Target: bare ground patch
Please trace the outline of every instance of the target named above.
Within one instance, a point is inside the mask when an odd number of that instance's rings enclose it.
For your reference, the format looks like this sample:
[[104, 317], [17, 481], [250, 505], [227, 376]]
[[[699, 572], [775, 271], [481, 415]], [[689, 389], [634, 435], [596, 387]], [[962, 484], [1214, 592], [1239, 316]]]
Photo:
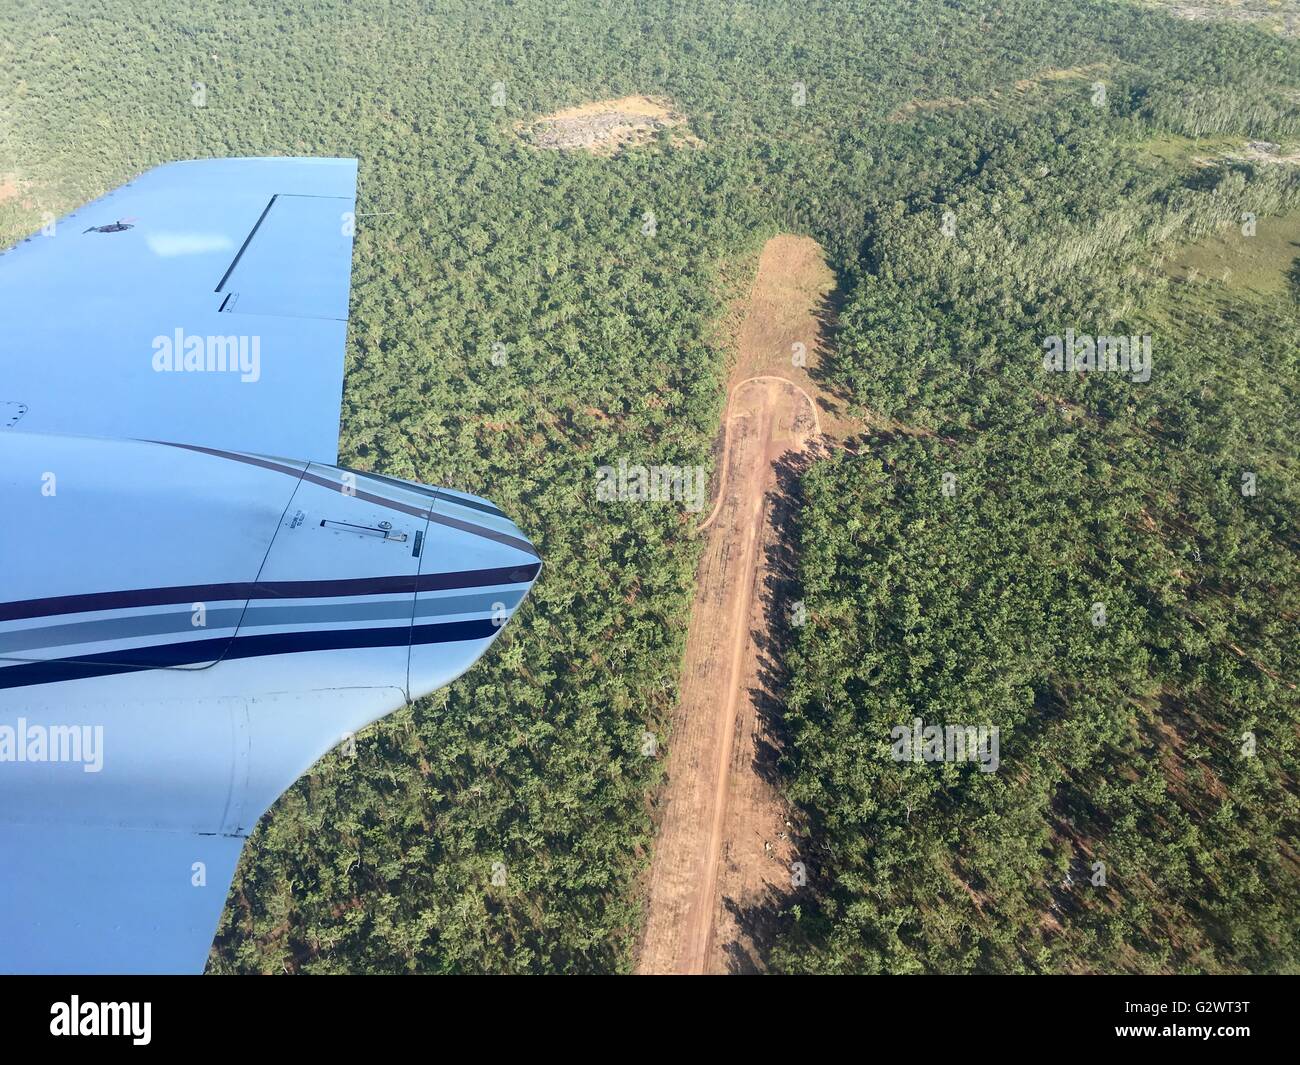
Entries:
[[650, 874], [647, 918], [636, 966], [640, 973], [761, 972], [773, 925], [792, 897], [791, 863], [798, 858], [791, 814], [781, 796], [775, 765], [782, 744], [781, 701], [784, 679], [780, 646], [791, 601], [789, 586], [794, 570], [788, 530], [792, 493], [800, 471], [844, 425], [807, 371], [819, 356], [833, 278], [819, 246], [808, 238], [780, 235], [764, 245], [755, 280], [734, 330], [736, 352], [724, 421], [716, 506], [701, 526], [708, 539], [701, 561], [668, 757], [668, 781], [656, 804], [660, 827]]
[[1300, 36], [1300, 3], [1295, 0], [1216, 0], [1212, 2], [1187, 3], [1182, 0], [1146, 0], [1147, 6], [1162, 8], [1178, 18], [1195, 21], [1254, 23], [1278, 33], [1293, 37]]
[[626, 148], [650, 143], [662, 131], [673, 130], [675, 140], [695, 146], [700, 143], [689, 130], [686, 117], [665, 100], [646, 96], [629, 96], [622, 98], [591, 102], [555, 112], [518, 127], [522, 136], [539, 149], [558, 151], [585, 151], [608, 157]]
[[1295, 148], [1287, 149], [1276, 143], [1264, 141], [1250, 140], [1240, 152], [1225, 154], [1226, 158], [1254, 163], [1292, 165], [1300, 165], [1300, 149]]

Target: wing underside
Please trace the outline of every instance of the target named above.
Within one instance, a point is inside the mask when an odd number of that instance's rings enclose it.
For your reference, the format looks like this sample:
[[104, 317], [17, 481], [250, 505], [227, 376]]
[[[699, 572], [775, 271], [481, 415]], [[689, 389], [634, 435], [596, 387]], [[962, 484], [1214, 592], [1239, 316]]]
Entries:
[[158, 166], [0, 255], [0, 427], [31, 432], [161, 440], [334, 462], [337, 450], [355, 204], [356, 162], [348, 159], [265, 158], [192, 161]]
[[244, 840], [240, 837], [149, 829], [0, 824], [0, 854], [22, 857], [22, 875], [5, 879], [12, 894], [4, 903], [24, 918], [6, 923], [5, 970], [29, 973], [182, 973], [202, 971]]

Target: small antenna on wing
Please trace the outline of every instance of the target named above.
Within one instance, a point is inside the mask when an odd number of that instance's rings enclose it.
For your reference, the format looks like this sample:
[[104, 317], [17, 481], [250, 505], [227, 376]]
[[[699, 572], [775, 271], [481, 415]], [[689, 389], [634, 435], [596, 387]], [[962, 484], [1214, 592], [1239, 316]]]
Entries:
[[84, 233], [96, 232], [99, 233], [115, 233], [124, 231], [133, 228], [134, 224], [138, 219], [133, 216], [129, 216], [118, 220], [111, 224], [89, 227]]

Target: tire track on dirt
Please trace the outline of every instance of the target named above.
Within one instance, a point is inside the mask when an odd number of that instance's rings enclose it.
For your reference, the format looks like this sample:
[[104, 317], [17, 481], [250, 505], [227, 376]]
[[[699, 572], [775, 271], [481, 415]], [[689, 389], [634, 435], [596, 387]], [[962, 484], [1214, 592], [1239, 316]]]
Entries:
[[642, 973], [700, 973], [735, 969], [738, 956], [752, 960], [757, 950], [735, 915], [787, 888], [793, 844], [776, 845], [785, 809], [773, 784], [759, 775], [755, 748], [770, 741], [756, 701], [764, 685], [762, 651], [769, 619], [761, 591], [769, 586], [766, 550], [772, 539], [770, 515], [778, 465], [806, 452], [820, 436], [822, 424], [817, 402], [805, 387], [776, 369], [794, 344], [815, 348], [819, 337], [818, 313], [831, 279], [814, 241], [781, 235], [765, 246], [738, 339], [738, 360], [724, 420], [718, 500], [698, 529], [708, 539], [700, 563], [668, 761], [668, 782], [661, 797], [662, 818], [649, 880], [649, 904], [636, 970]]

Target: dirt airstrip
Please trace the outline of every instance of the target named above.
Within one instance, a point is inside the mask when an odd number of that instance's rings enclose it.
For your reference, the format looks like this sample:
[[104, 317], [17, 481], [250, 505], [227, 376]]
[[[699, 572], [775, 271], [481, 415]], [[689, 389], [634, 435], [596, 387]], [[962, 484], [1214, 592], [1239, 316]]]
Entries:
[[660, 828], [650, 875], [648, 913], [636, 969], [645, 974], [761, 971], [764, 943], [776, 913], [791, 892], [791, 867], [798, 859], [774, 772], [780, 745], [780, 660], [773, 637], [792, 605], [789, 586], [793, 562], [789, 534], [789, 483], [827, 438], [841, 437], [854, 428], [811, 377], [821, 351], [825, 310], [834, 280], [819, 246], [810, 239], [781, 234], [766, 244], [738, 325], [714, 507], [699, 527], [707, 542], [700, 567], [668, 757], [668, 781], [659, 802]]

